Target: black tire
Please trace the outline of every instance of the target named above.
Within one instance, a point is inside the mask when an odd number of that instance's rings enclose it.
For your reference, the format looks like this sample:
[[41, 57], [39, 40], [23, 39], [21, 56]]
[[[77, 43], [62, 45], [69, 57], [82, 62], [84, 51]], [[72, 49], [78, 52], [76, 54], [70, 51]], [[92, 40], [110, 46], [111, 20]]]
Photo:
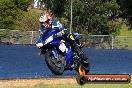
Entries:
[[45, 56], [45, 60], [47, 65], [52, 72], [53, 73], [56, 75], [62, 75], [64, 71], [64, 67], [61, 60], [60, 64], [61, 62], [61, 67], [58, 68], [54, 62], [53, 62], [52, 58], [54, 58], [52, 52], [50, 51], [48, 51]]
[[83, 76], [80, 76], [76, 77], [76, 80], [78, 84], [83, 85], [86, 83], [87, 79]]
[[81, 58], [80, 64], [79, 62], [78, 65], [76, 69], [75, 70], [79, 73], [78, 71], [79, 67], [79, 66], [83, 66], [86, 73], [87, 74], [88, 74], [90, 70], [90, 65], [89, 60], [84, 54], [83, 57], [81, 55], [82, 60]]
[[88, 58], [86, 61], [88, 62], [87, 65], [83, 64], [83, 66], [84, 66], [86, 70], [85, 70], [87, 75], [88, 72], [89, 74], [90, 68], [90, 64]]
[[[90, 69], [90, 65], [89, 60], [82, 50], [82, 48], [78, 46], [75, 46], [76, 50], [78, 54], [81, 59], [80, 61], [80, 65], [78, 65], [77, 68], [74, 69], [79, 73], [78, 71], [78, 67], [81, 65], [82, 66], [86, 69], [85, 70], [86, 74], [89, 73]], [[88, 63], [85, 63], [86, 62]]]
[[85, 64], [82, 62], [79, 64], [78, 65], [75, 69], [79, 74], [79, 72], [78, 70], [81, 65], [83, 68], [84, 71], [85, 69], [85, 73], [88, 74], [90, 70], [90, 63], [88, 62], [88, 58], [86, 61], [89, 63]]
[[80, 57], [82, 58], [81, 63], [84, 67], [87, 75], [88, 72], [89, 74], [90, 68], [89, 58], [87, 57], [86, 56], [83, 52], [82, 55]]

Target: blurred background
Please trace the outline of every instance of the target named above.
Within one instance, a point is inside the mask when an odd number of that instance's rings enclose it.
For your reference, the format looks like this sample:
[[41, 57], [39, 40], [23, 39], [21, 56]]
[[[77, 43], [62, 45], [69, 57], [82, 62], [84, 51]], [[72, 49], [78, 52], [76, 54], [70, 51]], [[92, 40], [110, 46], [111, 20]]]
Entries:
[[38, 32], [40, 24], [39, 22], [39, 18], [42, 12], [46, 9], [47, 9], [51, 10], [53, 18], [53, 20], [60, 20], [63, 25], [67, 28], [69, 32], [78, 32], [82, 37], [81, 41], [83, 42], [86, 47], [98, 48], [113, 49], [132, 49], [132, 8], [131, 10], [132, 5], [132, 1], [128, 0], [0, 0], [0, 44], [34, 44], [36, 39], [39, 35], [39, 32]]

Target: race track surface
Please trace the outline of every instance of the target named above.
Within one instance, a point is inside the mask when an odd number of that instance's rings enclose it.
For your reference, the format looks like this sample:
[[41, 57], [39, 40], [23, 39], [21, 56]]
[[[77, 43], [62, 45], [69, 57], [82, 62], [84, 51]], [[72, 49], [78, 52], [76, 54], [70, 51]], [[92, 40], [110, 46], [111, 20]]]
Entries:
[[[0, 45], [0, 79], [15, 78], [29, 78], [48, 77], [56, 77], [56, 75], [55, 75], [50, 71], [45, 63], [44, 56], [38, 56], [37, 54], [39, 50], [35, 46], [25, 45]], [[94, 49], [84, 48], [83, 50], [89, 59], [91, 65], [91, 69], [89, 73], [90, 74], [124, 74], [122, 73], [132, 74], [132, 50], [123, 50], [117, 49], [119, 50], [101, 49]], [[77, 72], [75, 71], [65, 71], [63, 75], [61, 76], [73, 76], [77, 75]]]

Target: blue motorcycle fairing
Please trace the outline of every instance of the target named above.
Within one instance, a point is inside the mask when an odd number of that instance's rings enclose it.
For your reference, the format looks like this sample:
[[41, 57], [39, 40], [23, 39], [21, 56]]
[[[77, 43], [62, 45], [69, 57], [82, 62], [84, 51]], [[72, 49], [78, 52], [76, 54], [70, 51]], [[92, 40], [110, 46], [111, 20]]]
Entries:
[[53, 40], [54, 38], [53, 42], [56, 38], [57, 40], [56, 34], [59, 32], [57, 31], [59, 30], [55, 29], [48, 28], [42, 36], [42, 40], [44, 45], [46, 44], [46, 39], [50, 37], [51, 36], [53, 36]]
[[[70, 45], [68, 48], [68, 51], [65, 51], [64, 53], [66, 60], [66, 66], [71, 66], [73, 64], [72, 51]], [[56, 41], [54, 41], [49, 44], [53, 44], [57, 46], [58, 48], [60, 45], [60, 40]], [[55, 55], [53, 56], [57, 58], [58, 54], [58, 52], [54, 50], [53, 53]]]
[[43, 39], [41, 40], [45, 41], [46, 39], [52, 35], [54, 35], [58, 33], [58, 30], [50, 28], [48, 28], [42, 36]]
[[70, 46], [69, 45], [67, 53], [66, 51], [64, 52], [66, 60], [66, 66], [71, 66], [73, 64], [72, 51]]
[[60, 46], [60, 40], [56, 40], [55, 42], [55, 40], [49, 43], [52, 45], [54, 45], [58, 47]]
[[35, 44], [40, 43], [42, 43], [43, 42], [41, 38], [41, 34], [37, 40], [36, 40]]
[[51, 28], [49, 28], [45, 30], [45, 32], [44, 30], [42, 35], [41, 33], [39, 37], [36, 41], [36, 45], [38, 43], [43, 43], [45, 46], [45, 42], [44, 41], [50, 36], [52, 35], [49, 35], [49, 34], [51, 30]]

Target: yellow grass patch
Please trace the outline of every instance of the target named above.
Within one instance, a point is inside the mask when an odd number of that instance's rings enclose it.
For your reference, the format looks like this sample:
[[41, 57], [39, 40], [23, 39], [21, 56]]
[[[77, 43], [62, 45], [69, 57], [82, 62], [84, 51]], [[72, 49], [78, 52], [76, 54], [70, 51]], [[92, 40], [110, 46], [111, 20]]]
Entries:
[[42, 83], [43, 84], [71, 84], [76, 83], [76, 79], [74, 78], [44, 78], [42, 79], [23, 79], [9, 80], [0, 80], [0, 88], [9, 88], [18, 87], [22, 87], [26, 86], [31, 87], [38, 84]]

